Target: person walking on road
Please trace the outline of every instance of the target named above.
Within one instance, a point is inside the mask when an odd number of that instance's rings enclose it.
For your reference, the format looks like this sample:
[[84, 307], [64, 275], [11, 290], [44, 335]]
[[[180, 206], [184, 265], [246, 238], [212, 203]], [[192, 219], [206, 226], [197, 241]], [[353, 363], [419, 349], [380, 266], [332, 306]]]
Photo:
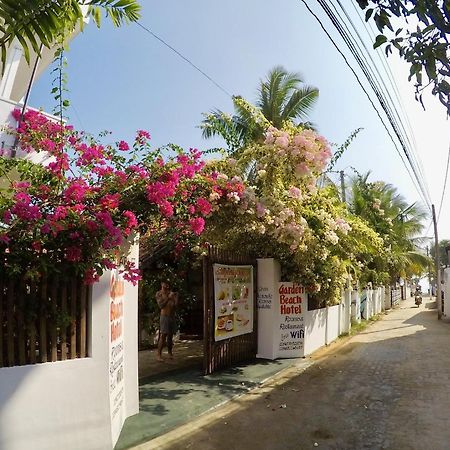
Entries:
[[167, 344], [169, 358], [173, 360], [173, 336], [175, 332], [175, 311], [178, 304], [178, 293], [172, 291], [168, 281], [161, 281], [161, 289], [156, 294], [156, 300], [159, 307], [161, 309], [160, 314], [160, 326], [158, 344], [157, 361], [163, 361], [162, 354], [163, 349]]

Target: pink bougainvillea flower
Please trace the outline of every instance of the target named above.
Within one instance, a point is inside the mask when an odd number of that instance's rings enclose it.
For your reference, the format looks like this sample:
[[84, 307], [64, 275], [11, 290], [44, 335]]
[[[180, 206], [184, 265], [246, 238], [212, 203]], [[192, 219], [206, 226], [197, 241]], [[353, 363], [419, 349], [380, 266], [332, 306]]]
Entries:
[[138, 130], [137, 133], [138, 136], [141, 137], [145, 138], [146, 139], [151, 139], [151, 137], [150, 133], [144, 130]]
[[127, 267], [126, 270], [121, 271], [123, 275], [124, 280], [136, 285], [138, 281], [142, 279], [142, 276], [140, 270], [136, 268]]
[[167, 218], [172, 217], [174, 213], [174, 210], [172, 205], [169, 201], [165, 200], [162, 200], [159, 204], [159, 210], [162, 215]]
[[32, 242], [31, 246], [35, 251], [40, 252], [42, 249], [42, 243], [39, 241], [36, 241]]
[[120, 201], [120, 194], [116, 193], [114, 194], [108, 194], [104, 196], [104, 197], [100, 199], [100, 205], [104, 208], [110, 209], [114, 209], [118, 208]]
[[118, 145], [119, 150], [123, 151], [127, 151], [129, 150], [129, 146], [128, 143], [122, 140], [121, 140]]
[[84, 180], [79, 179], [75, 179], [66, 189], [63, 194], [67, 202], [68, 201], [72, 201], [79, 202], [83, 200], [85, 196], [89, 191], [89, 188]]
[[10, 210], [5, 210], [3, 214], [3, 222], [6, 224], [10, 224], [10, 223], [12, 219], [12, 215]]
[[84, 283], [89, 285], [93, 284], [98, 281], [100, 277], [94, 268], [90, 268], [85, 271], [83, 279]]
[[302, 198], [302, 194], [300, 189], [297, 187], [294, 186], [290, 187], [290, 188], [288, 192], [291, 198], [300, 199]]
[[311, 173], [309, 168], [307, 164], [303, 163], [299, 163], [295, 168], [295, 171], [298, 176], [301, 176], [308, 175]]
[[286, 136], [280, 136], [275, 139], [275, 145], [276, 145], [283, 148], [287, 148], [289, 145], [289, 138]]
[[82, 252], [80, 247], [76, 246], [71, 246], [66, 249], [66, 258], [67, 260], [72, 262], [76, 262], [81, 260]]
[[205, 225], [205, 220], [201, 217], [197, 217], [199, 218], [194, 218], [189, 220], [189, 223], [192, 230], [195, 235], [199, 235], [203, 232]]
[[209, 201], [204, 198], [200, 197], [197, 201], [196, 204], [197, 210], [204, 216], [206, 216], [210, 214], [212, 210], [212, 207]]

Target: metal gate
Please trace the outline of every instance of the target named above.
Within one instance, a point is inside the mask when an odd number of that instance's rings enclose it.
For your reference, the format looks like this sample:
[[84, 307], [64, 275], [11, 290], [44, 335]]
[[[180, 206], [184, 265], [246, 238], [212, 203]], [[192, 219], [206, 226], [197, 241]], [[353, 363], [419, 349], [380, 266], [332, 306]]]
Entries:
[[[256, 358], [257, 345], [257, 319], [256, 300], [257, 296], [256, 273], [256, 260], [251, 258], [247, 255], [241, 255], [212, 247], [208, 248], [208, 255], [203, 258], [203, 287], [204, 309], [204, 374], [210, 374], [219, 369], [233, 366], [240, 362], [251, 360]], [[213, 264], [238, 265], [249, 265], [253, 266], [253, 332], [223, 340], [215, 341], [215, 302]]]

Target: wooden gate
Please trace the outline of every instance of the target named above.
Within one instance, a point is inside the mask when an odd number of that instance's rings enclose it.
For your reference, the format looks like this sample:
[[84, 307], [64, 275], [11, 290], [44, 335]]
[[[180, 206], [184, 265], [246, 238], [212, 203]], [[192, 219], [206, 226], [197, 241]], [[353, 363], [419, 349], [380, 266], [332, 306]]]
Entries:
[[[204, 309], [204, 373], [209, 374], [219, 369], [233, 366], [240, 362], [251, 360], [256, 358], [257, 345], [257, 320], [256, 297], [257, 291], [256, 260], [246, 255], [241, 255], [211, 247], [208, 249], [208, 255], [203, 258], [203, 287]], [[253, 266], [253, 332], [223, 340], [215, 341], [215, 319], [216, 315], [215, 306], [214, 277], [213, 264], [238, 265], [249, 265]]]

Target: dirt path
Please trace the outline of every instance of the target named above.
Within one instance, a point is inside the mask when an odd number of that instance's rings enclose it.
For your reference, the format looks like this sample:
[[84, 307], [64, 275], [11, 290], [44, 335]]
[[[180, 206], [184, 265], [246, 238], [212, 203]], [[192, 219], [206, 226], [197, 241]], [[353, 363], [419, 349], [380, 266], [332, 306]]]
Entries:
[[420, 309], [413, 307], [412, 299], [402, 303], [402, 307], [390, 313], [358, 335], [302, 373], [291, 372], [283, 378], [241, 399], [141, 447], [147, 449], [238, 450], [242, 449], [283, 450], [294, 449], [299, 450], [316, 448], [350, 450], [373, 449], [450, 450], [450, 324], [437, 321], [437, 312], [426, 308], [432, 305], [426, 300]]

